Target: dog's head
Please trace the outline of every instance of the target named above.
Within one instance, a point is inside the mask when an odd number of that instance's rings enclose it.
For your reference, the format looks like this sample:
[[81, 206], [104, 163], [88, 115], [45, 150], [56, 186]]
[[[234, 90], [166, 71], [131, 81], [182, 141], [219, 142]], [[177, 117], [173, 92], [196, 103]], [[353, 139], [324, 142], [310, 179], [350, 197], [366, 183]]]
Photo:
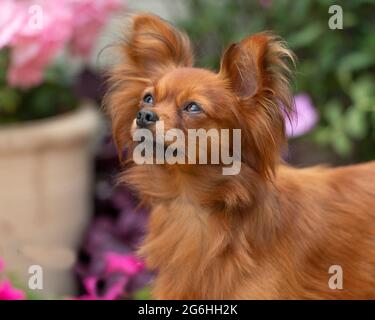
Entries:
[[121, 48], [124, 60], [112, 70], [110, 78], [111, 85], [106, 101], [112, 121], [114, 138], [120, 151], [126, 144], [133, 145], [132, 134], [136, 128], [148, 128], [152, 130], [157, 122], [163, 120], [165, 130], [177, 128], [185, 132], [189, 129], [240, 129], [242, 142], [242, 161], [266, 178], [272, 173], [280, 157], [280, 152], [285, 142], [284, 117], [292, 112], [292, 102], [289, 85], [289, 67], [284, 58], [293, 60], [292, 55], [278, 38], [268, 33], [256, 34], [230, 46], [223, 54], [219, 72], [212, 71], [193, 67], [193, 55], [188, 37], [163, 20], [153, 15], [140, 15], [133, 18], [131, 27]]

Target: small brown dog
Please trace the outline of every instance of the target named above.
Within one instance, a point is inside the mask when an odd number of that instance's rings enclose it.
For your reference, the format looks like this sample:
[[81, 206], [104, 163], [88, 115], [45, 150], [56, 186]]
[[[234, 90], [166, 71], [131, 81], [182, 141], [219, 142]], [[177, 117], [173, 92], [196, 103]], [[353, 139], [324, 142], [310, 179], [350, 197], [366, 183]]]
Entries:
[[[294, 58], [278, 38], [268, 33], [256, 34], [230, 46], [223, 55], [219, 73], [193, 67], [193, 57], [187, 36], [159, 18], [151, 15], [134, 16], [127, 38], [121, 46], [124, 60], [112, 70], [110, 78], [111, 85], [106, 101], [113, 125], [113, 133], [120, 153], [125, 145], [130, 151], [136, 145], [131, 138], [141, 110], [146, 112], [147, 126], [152, 128], [157, 120], [163, 120], [167, 128], [178, 128], [184, 131], [193, 128], [241, 129], [242, 137], [241, 173], [233, 176], [222, 175], [219, 165], [133, 165], [123, 175], [121, 181], [130, 184], [138, 191], [143, 202], [152, 208], [148, 234], [140, 251], [146, 259], [148, 267], [158, 271], [153, 292], [155, 299], [344, 299], [375, 298], [375, 162], [335, 169], [320, 167], [296, 169], [282, 163], [281, 152], [286, 142], [284, 122], [285, 113], [291, 114], [293, 106], [289, 84], [290, 71], [287, 62]], [[332, 277], [336, 277], [332, 288]]]

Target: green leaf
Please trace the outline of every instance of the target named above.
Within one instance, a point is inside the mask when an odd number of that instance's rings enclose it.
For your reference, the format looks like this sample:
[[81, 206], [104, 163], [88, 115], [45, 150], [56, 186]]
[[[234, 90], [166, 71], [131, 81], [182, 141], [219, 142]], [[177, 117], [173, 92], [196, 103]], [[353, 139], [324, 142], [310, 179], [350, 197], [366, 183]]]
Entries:
[[137, 291], [133, 296], [135, 300], [150, 300], [151, 298], [150, 288], [148, 286]]
[[350, 107], [346, 113], [345, 118], [345, 128], [347, 133], [353, 138], [359, 139], [363, 139], [366, 135], [368, 130], [366, 115], [366, 113], [359, 109], [354, 107]]
[[332, 140], [332, 144], [336, 152], [340, 155], [344, 157], [346, 157], [350, 155], [352, 148], [352, 144], [349, 138], [342, 132], [338, 130], [337, 130], [333, 132]]
[[1, 49], [0, 52], [0, 85], [3, 84], [5, 84], [6, 80], [6, 74], [8, 69], [9, 61], [9, 50], [7, 49]]
[[21, 99], [20, 95], [19, 94], [15, 89], [8, 87], [4, 87], [0, 88], [0, 113], [10, 114], [16, 112]]
[[334, 100], [328, 103], [324, 106], [323, 113], [324, 117], [329, 123], [332, 127], [336, 127], [340, 126], [341, 119], [343, 115], [342, 107], [340, 103], [338, 101]]
[[337, 78], [342, 88], [346, 91], [350, 90], [350, 87], [352, 83], [352, 74], [347, 70], [337, 69], [336, 75], [337, 73]]
[[313, 134], [313, 140], [318, 144], [322, 146], [326, 146], [327, 145], [331, 142], [331, 135], [332, 137], [331, 128], [329, 127], [318, 127]]
[[294, 49], [304, 47], [309, 45], [319, 38], [322, 33], [324, 32], [323, 26], [316, 22], [307, 26], [301, 30], [296, 32], [296, 33], [289, 37], [289, 45]]
[[343, 70], [344, 71], [356, 71], [362, 69], [367, 68], [373, 65], [375, 65], [375, 55], [374, 53], [366, 52], [355, 52], [346, 56], [342, 59], [341, 60], [339, 64], [339, 69]]
[[352, 83], [350, 90], [350, 96], [356, 106], [362, 109], [370, 109], [374, 105], [375, 99], [375, 79], [369, 76], [364, 76]]

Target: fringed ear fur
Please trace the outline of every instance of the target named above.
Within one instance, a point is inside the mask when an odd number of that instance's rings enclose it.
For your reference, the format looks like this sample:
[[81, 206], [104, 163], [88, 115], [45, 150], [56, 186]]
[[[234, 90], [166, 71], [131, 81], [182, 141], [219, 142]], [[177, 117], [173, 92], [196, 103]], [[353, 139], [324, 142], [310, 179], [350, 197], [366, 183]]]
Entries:
[[279, 38], [270, 33], [266, 32], [256, 34], [230, 46], [223, 55], [221, 62], [220, 76], [226, 79], [238, 99], [244, 136], [247, 141], [242, 145], [249, 150], [241, 151], [247, 161], [263, 176], [267, 178], [273, 174], [277, 163], [280, 159], [281, 150], [286, 142], [284, 119], [290, 117], [294, 111], [294, 104], [290, 86], [291, 71], [289, 62], [295, 63], [294, 55], [290, 52]]

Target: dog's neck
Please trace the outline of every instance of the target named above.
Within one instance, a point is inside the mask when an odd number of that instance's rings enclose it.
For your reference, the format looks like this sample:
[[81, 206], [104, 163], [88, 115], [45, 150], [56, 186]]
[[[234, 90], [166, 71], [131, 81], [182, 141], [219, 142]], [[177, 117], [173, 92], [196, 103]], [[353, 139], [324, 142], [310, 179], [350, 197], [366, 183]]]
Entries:
[[[182, 296], [187, 293], [197, 292], [197, 298], [201, 298], [204, 292], [220, 292], [224, 297], [225, 291], [212, 289], [215, 284], [208, 280], [222, 272], [224, 277], [240, 277], [245, 273], [250, 273], [258, 252], [266, 246], [270, 245], [275, 237], [279, 223], [275, 208], [277, 208], [277, 198], [275, 189], [271, 182], [260, 179], [258, 175], [246, 166], [242, 166], [241, 175], [235, 176], [222, 176], [218, 168], [208, 166], [189, 171], [159, 166], [140, 166], [132, 168], [123, 179], [137, 188], [142, 198], [151, 205], [152, 209], [148, 233], [140, 252], [145, 257], [149, 267], [159, 271], [157, 281], [161, 284], [155, 287], [173, 293], [174, 298], [178, 292]], [[178, 275], [178, 284], [173, 279], [173, 275]], [[184, 271], [179, 270], [184, 265]], [[227, 292], [233, 289], [228, 287]]]

